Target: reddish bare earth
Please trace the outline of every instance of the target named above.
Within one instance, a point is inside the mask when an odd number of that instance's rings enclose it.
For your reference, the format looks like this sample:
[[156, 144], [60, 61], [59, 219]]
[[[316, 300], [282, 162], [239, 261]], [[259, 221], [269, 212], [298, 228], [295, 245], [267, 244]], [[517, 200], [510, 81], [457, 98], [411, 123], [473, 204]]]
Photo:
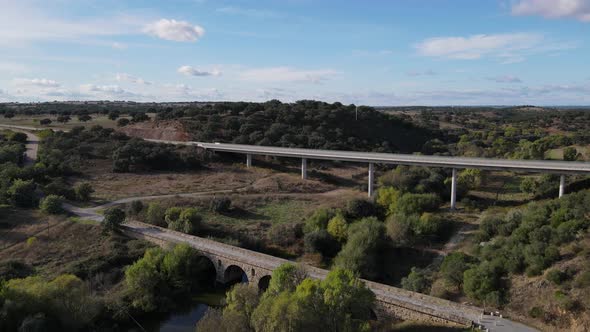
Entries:
[[179, 121], [148, 121], [139, 123], [133, 124], [117, 129], [129, 136], [147, 139], [171, 140], [176, 141], [186, 141], [190, 140], [190, 136], [187, 132], [183, 124]]

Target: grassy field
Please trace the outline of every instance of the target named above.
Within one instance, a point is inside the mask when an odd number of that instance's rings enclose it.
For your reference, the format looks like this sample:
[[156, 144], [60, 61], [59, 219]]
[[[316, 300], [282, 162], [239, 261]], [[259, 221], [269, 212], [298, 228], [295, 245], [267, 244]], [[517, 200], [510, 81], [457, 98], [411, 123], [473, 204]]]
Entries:
[[[45, 115], [33, 115], [29, 116], [23, 115], [18, 115], [10, 119], [0, 117], [0, 124], [1, 124], [36, 127], [40, 128], [59, 129], [70, 129], [79, 126], [90, 126], [99, 125], [106, 128], [117, 128], [117, 121], [110, 120], [106, 115], [91, 115], [92, 120], [86, 122], [82, 122], [78, 120], [77, 116], [71, 116], [71, 120], [66, 123], [57, 122], [57, 116]], [[52, 123], [48, 125], [40, 125], [39, 121], [46, 118], [50, 119]], [[122, 118], [130, 118], [128, 117], [122, 116]]]
[[0, 238], [0, 262], [18, 260], [32, 267], [36, 273], [51, 278], [64, 273], [72, 273], [94, 284], [94, 289], [106, 289], [121, 281], [124, 266], [132, 263], [143, 255], [144, 250], [152, 245], [147, 242], [129, 239], [120, 235], [111, 235], [103, 234], [101, 227], [97, 224], [85, 221], [72, 221], [66, 216], [46, 216], [38, 211], [15, 209], [4, 211], [0, 218], [0, 227], [2, 231]]

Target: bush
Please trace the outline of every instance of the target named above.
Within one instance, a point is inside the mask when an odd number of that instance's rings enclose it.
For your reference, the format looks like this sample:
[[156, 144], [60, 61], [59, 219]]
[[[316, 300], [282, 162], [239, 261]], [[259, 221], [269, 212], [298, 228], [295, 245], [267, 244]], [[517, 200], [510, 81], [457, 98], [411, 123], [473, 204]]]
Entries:
[[27, 135], [24, 133], [18, 132], [14, 132], [8, 137], [10, 141], [15, 142], [23, 143], [27, 143], [28, 139]]
[[326, 229], [329, 221], [334, 217], [336, 213], [334, 210], [330, 209], [322, 208], [318, 208], [320, 209], [315, 210], [313, 214], [306, 220], [304, 228], [304, 233], [308, 233]]
[[407, 215], [416, 214], [420, 214], [424, 212], [428, 212], [433, 211], [437, 209], [441, 202], [439, 197], [435, 194], [417, 194], [407, 193], [402, 195], [398, 201], [396, 208], [396, 212]]
[[193, 208], [189, 208], [183, 209], [177, 207], [173, 207], [166, 210], [166, 216], [165, 218], [169, 229], [185, 233], [187, 234], [194, 235], [199, 231], [202, 219], [197, 209]]
[[165, 221], [165, 216], [166, 210], [161, 206], [157, 203], [153, 202], [148, 204], [148, 208], [146, 214], [146, 221], [150, 224], [162, 227], [166, 227], [167, 225]]
[[464, 272], [464, 278], [463, 289], [466, 295], [473, 299], [481, 302], [485, 301], [487, 305], [492, 305], [499, 307], [505, 302], [508, 286], [506, 276], [508, 275], [500, 262], [490, 262], [486, 261], [469, 269]]
[[279, 246], [285, 247], [289, 246], [293, 244], [297, 241], [297, 237], [301, 235], [301, 230], [300, 232], [301, 224], [281, 223], [283, 224], [274, 224], [269, 230], [267, 234], [268, 240], [272, 243]]
[[36, 185], [32, 180], [28, 180], [16, 179], [7, 191], [8, 196], [12, 204], [19, 207], [32, 207], [37, 204], [37, 200], [35, 196], [35, 191]]
[[590, 286], [590, 271], [586, 270], [579, 273], [576, 277], [574, 281], [574, 286], [578, 288], [586, 288]]
[[472, 265], [473, 259], [469, 256], [461, 252], [453, 252], [445, 257], [441, 265], [440, 270], [441, 276], [450, 284], [460, 289], [463, 283], [464, 272]]
[[349, 226], [348, 235], [348, 241], [339, 253], [335, 261], [336, 266], [354, 271], [359, 273], [366, 278], [373, 278], [379, 275], [381, 267], [380, 260], [380, 256], [385, 244], [385, 228], [382, 223], [373, 218], [365, 218]]
[[103, 228], [107, 231], [115, 231], [119, 229], [121, 225], [125, 220], [126, 216], [124, 211], [119, 208], [108, 208], [104, 213]]
[[210, 210], [214, 212], [221, 213], [226, 213], [230, 211], [232, 202], [230, 198], [226, 197], [222, 197], [220, 198], [213, 198], [210, 203]]
[[49, 118], [45, 118], [40, 120], [39, 121], [40, 125], [48, 125], [52, 123], [52, 122]]
[[117, 125], [118, 127], [122, 127], [127, 126], [130, 122], [130, 120], [126, 118], [121, 118], [117, 120]]
[[348, 226], [346, 221], [343, 215], [339, 213], [329, 221], [327, 228], [328, 233], [337, 240], [341, 242], [346, 242], [347, 236], [347, 230]]
[[84, 202], [89, 201], [94, 190], [90, 183], [81, 183], [75, 186], [74, 191], [76, 196], [76, 200]]
[[386, 221], [386, 226], [387, 234], [391, 239], [396, 246], [408, 246], [413, 244], [416, 240], [414, 229], [414, 225], [419, 222], [419, 218], [417, 215], [413, 215], [407, 216], [399, 213], [397, 214], [390, 215]]
[[401, 282], [402, 288], [412, 291], [427, 294], [429, 291], [431, 283], [430, 277], [425, 270], [416, 268], [417, 267], [412, 267], [410, 274], [406, 277], [402, 278]]
[[47, 196], [41, 200], [40, 209], [44, 212], [50, 214], [58, 214], [62, 212], [63, 212], [62, 206], [64, 198], [61, 196], [53, 195], [49, 195]]
[[377, 190], [377, 197], [376, 201], [378, 205], [385, 209], [387, 215], [393, 215], [396, 211], [398, 201], [401, 195], [400, 191], [392, 187], [384, 187]]
[[130, 205], [130, 211], [132, 215], [136, 215], [140, 214], [143, 210], [144, 206], [142, 201], [138, 200], [134, 200], [136, 201], [132, 201]]
[[340, 246], [339, 242], [335, 239], [325, 230], [319, 230], [307, 233], [304, 238], [304, 247], [306, 252], [311, 253], [319, 253], [326, 257], [334, 257], [340, 250]]
[[559, 285], [563, 283], [567, 278], [567, 274], [564, 272], [554, 269], [547, 272], [546, 277], [547, 280], [557, 285]]
[[360, 219], [366, 217], [375, 216], [379, 216], [379, 209], [371, 202], [365, 199], [353, 199], [347, 203], [345, 211], [345, 216], [350, 220], [355, 220]]
[[533, 318], [540, 318], [544, 316], [544, 311], [542, 308], [538, 307], [534, 306], [536, 307], [532, 307], [529, 311], [529, 316]]

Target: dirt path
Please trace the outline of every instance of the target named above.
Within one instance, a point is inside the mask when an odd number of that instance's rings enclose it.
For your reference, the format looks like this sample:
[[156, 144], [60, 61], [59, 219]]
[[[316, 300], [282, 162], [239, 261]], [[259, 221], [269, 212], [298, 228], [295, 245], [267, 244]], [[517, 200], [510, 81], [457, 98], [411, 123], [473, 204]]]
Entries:
[[26, 166], [34, 164], [35, 160], [37, 159], [39, 142], [39, 137], [33, 133], [34, 128], [30, 127], [26, 127], [6, 125], [0, 125], [0, 128], [6, 128], [17, 132], [21, 132], [27, 135], [27, 139], [25, 157], [24, 164]]

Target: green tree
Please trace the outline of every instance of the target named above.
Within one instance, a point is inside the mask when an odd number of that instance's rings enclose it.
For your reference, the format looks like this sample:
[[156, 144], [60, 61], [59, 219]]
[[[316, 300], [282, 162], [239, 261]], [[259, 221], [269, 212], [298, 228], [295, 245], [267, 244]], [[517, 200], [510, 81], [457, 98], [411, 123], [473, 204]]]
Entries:
[[464, 272], [463, 282], [463, 289], [466, 295], [475, 300], [486, 303], [486, 305], [493, 305], [497, 307], [501, 306], [505, 301], [505, 296], [508, 286], [505, 268], [498, 262], [493, 262], [485, 261], [480, 264], [469, 269]]
[[92, 120], [92, 117], [86, 114], [83, 114], [78, 116], [78, 120], [81, 122], [86, 122]]
[[376, 203], [386, 210], [387, 215], [391, 215], [396, 212], [397, 202], [401, 195], [400, 191], [392, 187], [384, 187], [378, 189], [377, 194], [377, 198]]
[[165, 222], [169, 225], [178, 221], [181, 213], [182, 213], [182, 208], [180, 207], [171, 207], [165, 210]]
[[74, 187], [74, 190], [76, 197], [77, 200], [85, 202], [89, 201], [94, 190], [91, 184], [86, 182], [84, 182], [79, 184]]
[[311, 216], [306, 220], [304, 228], [304, 233], [308, 233], [321, 230], [326, 230], [328, 223], [336, 214], [334, 210], [325, 208], [320, 208], [315, 210]]
[[166, 227], [165, 216], [166, 211], [162, 206], [157, 203], [153, 202], [151, 202], [148, 206], [146, 214], [146, 221], [151, 224], [162, 227]]
[[104, 213], [103, 228], [107, 231], [115, 231], [119, 229], [121, 225], [125, 220], [126, 216], [124, 211], [119, 208], [108, 208]]
[[440, 270], [441, 275], [447, 283], [451, 285], [460, 289], [463, 283], [463, 279], [464, 273], [472, 264], [473, 259], [469, 256], [461, 252], [453, 252], [445, 257], [441, 265]]
[[40, 209], [44, 212], [50, 214], [58, 214], [62, 212], [63, 212], [62, 204], [64, 199], [62, 196], [54, 195], [49, 195], [44, 198], [41, 201], [40, 205]]
[[117, 126], [119, 127], [123, 127], [129, 125], [130, 121], [129, 119], [125, 118], [121, 118], [117, 120]]
[[435, 194], [417, 194], [407, 193], [402, 195], [398, 201], [396, 211], [399, 213], [407, 215], [416, 214], [416, 213], [420, 214], [423, 212], [428, 212], [436, 210], [441, 203], [439, 197]]
[[12, 204], [13, 204], [19, 207], [32, 207], [37, 204], [37, 200], [35, 194], [36, 185], [32, 180], [28, 180], [16, 179], [8, 189], [7, 194]]
[[328, 233], [337, 240], [341, 242], [346, 242], [347, 236], [347, 231], [348, 225], [343, 215], [339, 213], [329, 221], [327, 228]]
[[385, 229], [382, 223], [373, 218], [365, 218], [360, 221], [350, 225], [348, 229], [348, 241], [342, 249], [335, 259], [335, 266], [351, 270], [359, 273], [363, 276], [370, 278], [376, 277], [379, 273], [380, 264], [379, 263], [379, 253], [383, 248], [385, 241], [384, 237]]
[[412, 267], [411, 272], [406, 277], [402, 278], [401, 283], [403, 288], [411, 291], [423, 293], [427, 294], [430, 288], [431, 284], [430, 277], [425, 270], [416, 268], [417, 267]]

